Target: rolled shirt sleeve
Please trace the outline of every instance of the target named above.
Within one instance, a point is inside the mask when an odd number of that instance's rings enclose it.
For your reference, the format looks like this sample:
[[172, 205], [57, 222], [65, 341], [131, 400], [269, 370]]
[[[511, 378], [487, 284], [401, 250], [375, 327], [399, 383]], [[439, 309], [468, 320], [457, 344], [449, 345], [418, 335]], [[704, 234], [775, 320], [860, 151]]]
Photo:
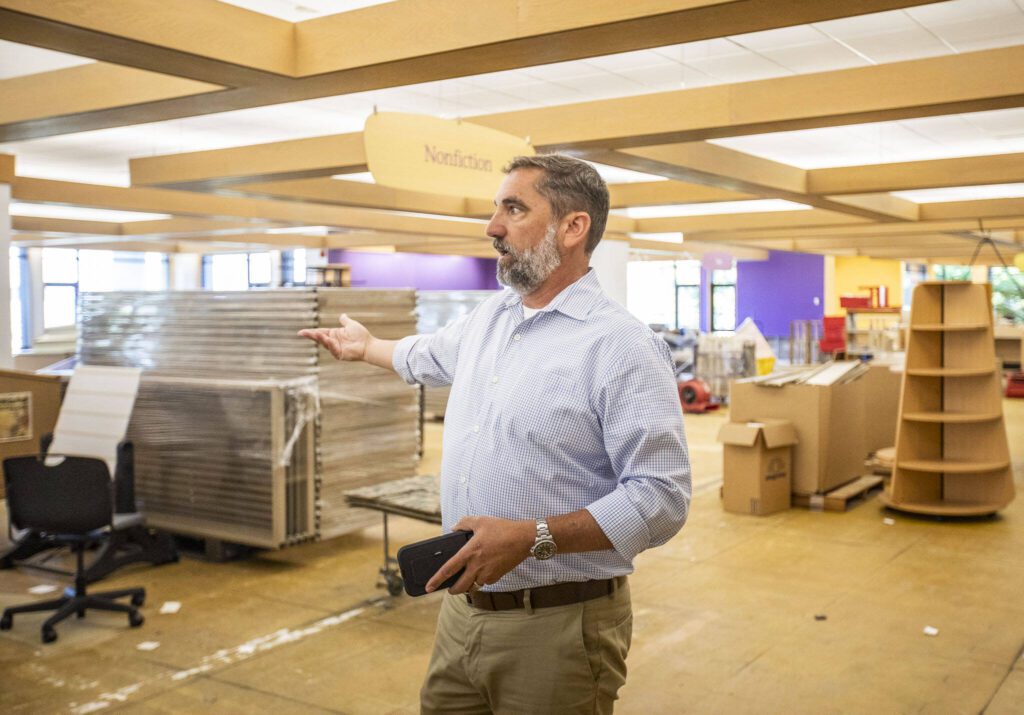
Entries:
[[618, 480], [616, 488], [587, 507], [618, 553], [630, 561], [643, 550], [665, 543], [680, 530], [687, 518], [691, 496], [691, 470], [680, 404], [668, 347], [660, 337], [652, 336], [631, 345], [600, 391], [598, 408], [603, 420], [606, 450]]
[[411, 336], [401, 339], [396, 346], [392, 360], [392, 365], [400, 377], [408, 384], [422, 384], [428, 387], [440, 387], [452, 384], [457, 366], [461, 340], [469, 315], [465, 315], [433, 334]]

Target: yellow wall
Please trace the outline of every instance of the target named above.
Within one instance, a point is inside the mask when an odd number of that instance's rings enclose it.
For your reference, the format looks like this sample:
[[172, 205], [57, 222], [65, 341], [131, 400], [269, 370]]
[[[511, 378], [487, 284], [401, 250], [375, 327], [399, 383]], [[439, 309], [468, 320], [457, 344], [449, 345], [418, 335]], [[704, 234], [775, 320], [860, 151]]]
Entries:
[[868, 295], [868, 291], [859, 289], [859, 286], [884, 285], [888, 288], [888, 304], [893, 307], [902, 305], [902, 267], [900, 261], [880, 260], [859, 256], [835, 256], [834, 278], [831, 282], [833, 287], [826, 295], [826, 315], [841, 315], [846, 313], [839, 305], [839, 296], [844, 295]]

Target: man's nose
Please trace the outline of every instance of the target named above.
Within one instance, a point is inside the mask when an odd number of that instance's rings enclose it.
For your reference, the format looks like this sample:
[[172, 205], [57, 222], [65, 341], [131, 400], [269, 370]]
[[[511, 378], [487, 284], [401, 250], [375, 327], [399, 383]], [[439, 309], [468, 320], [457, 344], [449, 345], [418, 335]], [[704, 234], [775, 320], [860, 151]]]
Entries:
[[486, 229], [486, 235], [493, 239], [500, 239], [504, 237], [506, 233], [505, 229], [498, 217], [497, 213], [495, 213], [489, 222]]

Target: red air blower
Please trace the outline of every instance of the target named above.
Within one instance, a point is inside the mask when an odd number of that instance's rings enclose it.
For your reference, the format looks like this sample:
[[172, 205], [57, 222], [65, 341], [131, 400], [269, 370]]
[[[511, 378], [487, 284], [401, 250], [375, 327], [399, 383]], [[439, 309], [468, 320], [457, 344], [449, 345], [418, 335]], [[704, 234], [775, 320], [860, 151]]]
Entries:
[[684, 413], [702, 413], [718, 409], [719, 403], [713, 403], [710, 391], [706, 383], [700, 380], [693, 379], [678, 383], [679, 398]]
[[1024, 372], [1017, 372], [1009, 375], [1006, 387], [1005, 396], [1009, 398], [1024, 398]]

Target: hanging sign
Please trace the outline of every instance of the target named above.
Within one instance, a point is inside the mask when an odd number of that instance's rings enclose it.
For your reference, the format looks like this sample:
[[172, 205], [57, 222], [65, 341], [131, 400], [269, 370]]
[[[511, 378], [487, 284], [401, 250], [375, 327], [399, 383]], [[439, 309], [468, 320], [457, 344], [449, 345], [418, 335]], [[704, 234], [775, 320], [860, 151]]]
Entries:
[[379, 112], [367, 118], [364, 130], [364, 143], [368, 166], [377, 184], [397, 189], [491, 200], [504, 177], [502, 169], [514, 156], [535, 154], [532, 146], [524, 139], [468, 122], [414, 114]]

